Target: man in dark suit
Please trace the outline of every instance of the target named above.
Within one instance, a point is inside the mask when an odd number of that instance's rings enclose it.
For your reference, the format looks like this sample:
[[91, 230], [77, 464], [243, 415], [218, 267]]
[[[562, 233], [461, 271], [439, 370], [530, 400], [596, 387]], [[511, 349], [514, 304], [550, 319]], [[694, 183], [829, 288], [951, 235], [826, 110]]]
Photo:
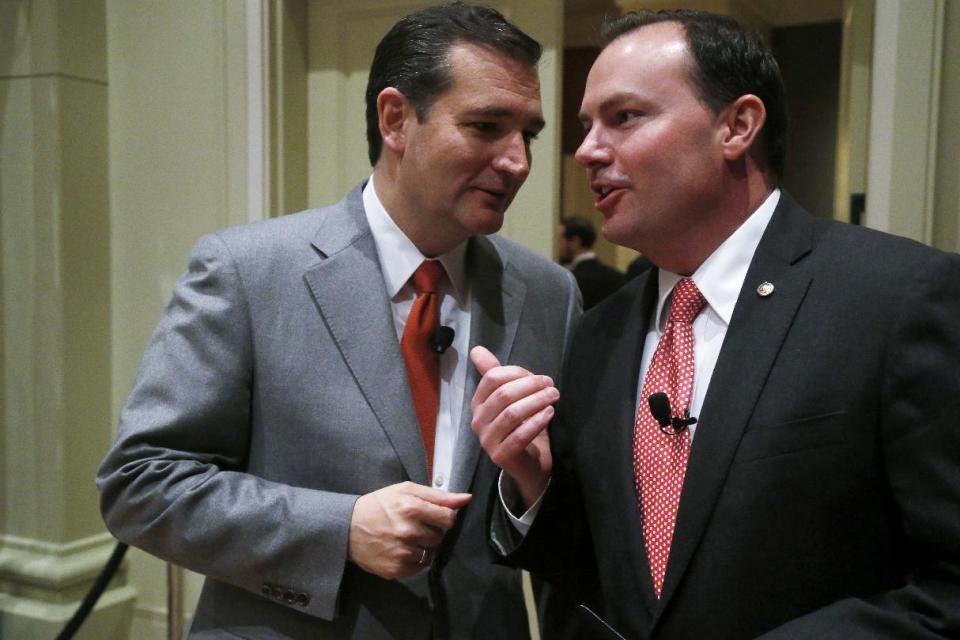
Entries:
[[590, 221], [581, 217], [572, 216], [561, 219], [558, 231], [559, 257], [561, 263], [569, 267], [575, 278], [583, 298], [583, 310], [590, 309], [618, 289], [624, 282], [624, 275], [619, 271], [603, 263], [592, 250], [596, 237], [595, 228]]
[[519, 571], [499, 564], [486, 536], [487, 488], [497, 472], [470, 431], [469, 401], [479, 377], [466, 363], [470, 345], [490, 343], [498, 358], [557, 375], [579, 308], [579, 295], [568, 271], [496, 235], [506, 209], [530, 171], [530, 141], [543, 127], [537, 70], [540, 46], [493, 10], [456, 4], [424, 9], [396, 23], [377, 48], [367, 90], [367, 128], [373, 175], [336, 205], [218, 232], [201, 239], [145, 354], [134, 388], [122, 412], [117, 440], [102, 464], [98, 478], [105, 521], [118, 538], [207, 576], [190, 633], [194, 638], [429, 639], [529, 637]]
[[474, 400], [474, 430], [501, 469], [501, 505], [493, 513], [492, 540], [508, 558], [543, 574], [600, 582], [594, 603], [600, 616], [627, 638], [700, 639], [908, 639], [960, 637], [960, 258], [902, 238], [812, 217], [777, 187], [784, 151], [783, 87], [775, 61], [763, 43], [729, 19], [697, 12], [642, 13], [621, 17], [607, 28], [607, 44], [589, 73], [580, 115], [588, 132], [576, 158], [587, 168], [609, 239], [645, 253], [655, 265], [585, 317], [575, 336], [560, 395], [548, 378], [507, 366], [478, 346], [471, 355], [484, 375]]
[[628, 265], [624, 275], [626, 280], [630, 280], [640, 275], [646, 271], [654, 267], [653, 263], [646, 256], [640, 255], [633, 259]]

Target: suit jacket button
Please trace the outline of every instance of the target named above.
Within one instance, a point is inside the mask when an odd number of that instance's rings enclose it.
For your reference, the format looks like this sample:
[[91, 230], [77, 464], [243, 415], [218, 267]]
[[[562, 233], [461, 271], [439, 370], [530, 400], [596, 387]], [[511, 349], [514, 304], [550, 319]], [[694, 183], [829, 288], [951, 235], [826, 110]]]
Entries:
[[295, 597], [294, 592], [290, 590], [286, 590], [283, 594], [283, 598], [284, 602], [291, 605], [295, 603]]
[[310, 602], [310, 598], [308, 594], [300, 592], [296, 597], [296, 604], [302, 607], [306, 607]]
[[271, 596], [272, 591], [271, 586], [269, 583], [264, 583], [261, 588], [261, 592], [264, 596], [268, 597]]
[[283, 591], [280, 587], [274, 586], [272, 588], [272, 597], [277, 600], [283, 600]]

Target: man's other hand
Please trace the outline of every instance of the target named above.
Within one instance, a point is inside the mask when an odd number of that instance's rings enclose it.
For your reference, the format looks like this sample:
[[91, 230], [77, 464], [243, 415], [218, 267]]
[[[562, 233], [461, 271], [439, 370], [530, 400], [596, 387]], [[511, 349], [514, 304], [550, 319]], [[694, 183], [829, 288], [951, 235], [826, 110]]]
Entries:
[[355, 504], [350, 527], [348, 558], [365, 571], [387, 579], [392, 579], [414, 575], [428, 565], [435, 549], [440, 545], [445, 531], [454, 526], [458, 510], [467, 504], [472, 498], [471, 494], [451, 493], [409, 482], [391, 485], [360, 497]]
[[472, 427], [482, 446], [494, 463], [512, 478], [520, 492], [524, 505], [528, 508], [542, 495], [552, 471], [552, 460], [549, 440], [546, 428], [554, 414], [553, 403], [559, 399], [559, 393], [549, 376], [534, 374], [518, 366], [501, 366], [496, 357], [484, 347], [478, 346], [470, 351], [471, 359], [482, 376], [471, 404], [473, 414]]

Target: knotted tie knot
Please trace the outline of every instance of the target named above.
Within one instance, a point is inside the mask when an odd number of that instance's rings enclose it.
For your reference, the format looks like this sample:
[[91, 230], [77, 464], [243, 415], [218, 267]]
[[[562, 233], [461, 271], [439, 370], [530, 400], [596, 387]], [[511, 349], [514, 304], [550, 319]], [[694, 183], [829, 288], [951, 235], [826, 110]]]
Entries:
[[443, 265], [438, 260], [424, 260], [414, 273], [412, 277], [413, 287], [418, 295], [426, 293], [436, 293], [444, 273]]
[[705, 299], [692, 279], [684, 278], [674, 287], [671, 310], [668, 320], [677, 323], [692, 323], [707, 303]]

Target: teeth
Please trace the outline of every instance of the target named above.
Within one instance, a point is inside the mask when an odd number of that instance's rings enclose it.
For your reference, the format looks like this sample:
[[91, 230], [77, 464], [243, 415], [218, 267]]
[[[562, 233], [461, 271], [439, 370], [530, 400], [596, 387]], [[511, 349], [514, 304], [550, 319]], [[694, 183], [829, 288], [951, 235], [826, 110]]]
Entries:
[[601, 187], [599, 191], [600, 195], [604, 197], [613, 189], [610, 187]]

